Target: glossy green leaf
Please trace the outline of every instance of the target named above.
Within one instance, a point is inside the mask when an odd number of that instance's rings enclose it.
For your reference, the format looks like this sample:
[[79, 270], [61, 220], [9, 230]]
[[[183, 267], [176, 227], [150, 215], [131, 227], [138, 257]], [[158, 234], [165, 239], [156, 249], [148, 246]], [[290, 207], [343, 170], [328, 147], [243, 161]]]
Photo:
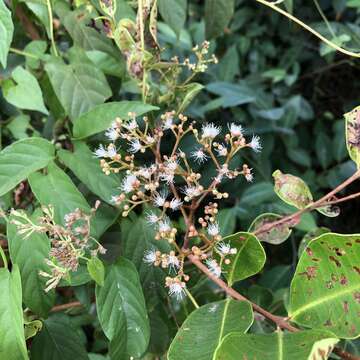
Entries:
[[331, 233], [327, 233], [316, 238], [308, 244], [300, 259], [291, 285], [289, 317], [297, 324], [313, 328], [322, 328], [330, 331], [340, 338], [354, 338], [360, 335], [360, 319], [358, 315], [360, 310], [360, 272], [359, 261], [360, 235], [343, 235]]
[[[7, 233], [10, 255], [12, 263], [18, 265], [20, 270], [22, 284], [23, 300], [26, 306], [39, 316], [46, 317], [49, 311], [54, 304], [55, 300], [55, 291], [45, 292], [46, 284], [47, 279], [39, 275], [39, 271], [49, 272], [49, 266], [45, 264], [45, 259], [49, 256], [50, 248], [50, 242], [46, 234], [38, 233], [35, 232], [27, 238], [17, 232], [17, 226], [11, 223], [12, 217], [10, 217], [10, 222], [7, 228]], [[38, 219], [42, 214], [42, 210], [34, 212], [30, 218], [34, 223], [38, 223]], [[16, 217], [16, 221], [25, 222], [21, 219]]]
[[18, 66], [13, 70], [12, 75], [12, 80], [6, 80], [3, 85], [3, 92], [5, 100], [14, 106], [22, 109], [39, 111], [45, 114], [49, 114], [44, 104], [43, 99], [42, 92], [37, 80], [31, 73], [20, 66]]
[[76, 119], [73, 130], [74, 137], [80, 139], [102, 132], [109, 128], [117, 116], [125, 120], [129, 119], [129, 112], [133, 112], [140, 116], [150, 111], [158, 109], [159, 108], [137, 101], [122, 101], [120, 102], [112, 102], [97, 106], [93, 109]]
[[6, 68], [7, 62], [7, 57], [12, 40], [14, 30], [14, 26], [12, 21], [11, 14], [10, 10], [6, 6], [4, 0], [0, 0], [0, 62], [4, 69]]
[[25, 56], [26, 65], [30, 68], [33, 69], [37, 69], [39, 68], [41, 63], [40, 59], [44, 58], [44, 55], [48, 46], [46, 42], [46, 41], [39, 40], [36, 40], [29, 42], [24, 49], [25, 52], [34, 56]]
[[28, 177], [32, 173], [42, 168], [47, 166], [54, 156], [54, 147], [48, 140], [33, 137], [15, 142], [3, 149], [0, 153], [0, 196], [6, 193]]
[[115, 174], [105, 175], [101, 168], [99, 159], [94, 156], [93, 152], [89, 149], [85, 143], [78, 141], [74, 142], [74, 151], [72, 152], [65, 150], [61, 150], [57, 153], [60, 159], [76, 176], [83, 183], [95, 194], [99, 196], [103, 200], [112, 205], [111, 199], [113, 195], [119, 194], [119, 188], [121, 181], [121, 177]]
[[90, 60], [86, 61], [82, 58], [81, 61], [74, 61], [67, 65], [58, 61], [49, 62], [45, 65], [45, 69], [48, 75], [53, 88], [60, 102], [72, 120], [76, 119], [82, 114], [92, 109], [97, 105], [104, 103], [105, 100], [111, 96], [111, 90], [102, 71], [95, 67]]
[[[292, 230], [285, 224], [281, 224], [276, 226], [265, 232], [260, 233], [256, 235], [259, 241], [270, 243], [274, 245], [278, 245], [286, 241], [291, 234]], [[277, 221], [283, 218], [283, 216], [277, 214], [271, 213], [265, 213], [258, 216], [252, 223], [249, 228], [248, 232], [254, 232], [259, 229], [263, 226], [270, 223]]]
[[234, 0], [206, 0], [205, 5], [205, 18], [206, 38], [209, 39], [216, 37], [224, 33], [225, 29], [228, 25], [233, 15], [234, 11], [235, 4]]
[[104, 284], [105, 269], [103, 264], [101, 260], [97, 257], [92, 257], [87, 263], [87, 268], [89, 273], [91, 277], [99, 286], [103, 286]]
[[120, 258], [117, 262], [111, 265], [106, 266], [105, 273], [105, 280], [103, 286], [96, 286], [96, 297], [97, 311], [101, 326], [105, 334], [110, 341], [118, 338], [122, 334], [127, 337], [126, 353], [131, 357], [139, 358], [146, 350], [148, 345], [150, 334], [149, 322], [144, 299], [138, 274], [134, 265], [128, 260], [124, 258]]
[[90, 207], [83, 196], [66, 173], [53, 163], [50, 163], [47, 169], [47, 174], [37, 173], [33, 173], [29, 178], [30, 185], [33, 192], [40, 203], [45, 206], [52, 205], [54, 208], [56, 223], [63, 224], [64, 222], [64, 216], [78, 208], [88, 212], [90, 212]]
[[350, 158], [355, 162], [359, 169], [360, 163], [360, 110], [360, 106], [359, 106], [344, 115], [345, 119], [346, 144]]
[[274, 182], [274, 189], [277, 195], [285, 202], [290, 205], [294, 206], [299, 209], [302, 209], [309, 205], [313, 200], [310, 190], [305, 182], [301, 178], [294, 176], [290, 174], [283, 174], [280, 170], [276, 170], [273, 174]]
[[13, 265], [11, 274], [8, 269], [2, 268], [0, 270], [0, 287], [1, 291], [0, 296], [0, 358], [10, 360], [27, 360], [28, 358], [25, 341], [24, 330], [24, 325], [22, 303], [22, 294], [20, 273], [17, 264]]
[[33, 340], [31, 348], [31, 360], [87, 360], [89, 359], [85, 348], [80, 338], [69, 317], [63, 314], [56, 314], [58, 315], [52, 316], [44, 321], [42, 330]]
[[283, 360], [291, 359], [302, 360], [324, 360], [328, 358], [334, 346], [339, 340], [334, 337], [330, 332], [312, 330], [293, 333], [284, 333], [280, 331], [270, 334], [250, 334], [232, 333], [225, 337], [221, 344], [215, 352], [214, 360], [237, 360], [241, 359], [254, 360], [272, 360], [276, 359]]
[[263, 268], [266, 258], [265, 251], [257, 238], [253, 234], [246, 232], [240, 232], [226, 237], [222, 240], [225, 244], [229, 244], [233, 248], [237, 248], [237, 254], [229, 256], [231, 263], [229, 264], [222, 263], [222, 271], [228, 282], [229, 286], [232, 286], [234, 282], [241, 280], [256, 274]]
[[222, 209], [218, 212], [217, 216], [217, 220], [219, 225], [220, 231], [220, 235], [223, 237], [228, 236], [234, 233], [236, 224], [236, 209], [232, 208], [225, 208], [227, 209]]
[[169, 360], [212, 360], [215, 350], [220, 344], [223, 338], [228, 334], [233, 332], [242, 333], [247, 331], [253, 322], [253, 314], [251, 306], [249, 302], [238, 301], [228, 298], [228, 299], [204, 305], [192, 312], [186, 319], [177, 333], [169, 348], [168, 357]]
[[158, 0], [158, 5], [159, 11], [161, 16], [164, 20], [175, 32], [179, 36], [180, 32], [184, 25], [186, 20], [187, 4], [187, 0]]

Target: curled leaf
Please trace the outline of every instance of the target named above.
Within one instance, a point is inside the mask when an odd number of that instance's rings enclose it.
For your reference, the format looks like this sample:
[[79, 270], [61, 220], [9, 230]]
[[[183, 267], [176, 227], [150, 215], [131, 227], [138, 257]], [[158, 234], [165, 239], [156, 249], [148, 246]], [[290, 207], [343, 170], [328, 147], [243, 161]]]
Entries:
[[345, 119], [346, 143], [347, 149], [350, 157], [356, 164], [358, 168], [360, 164], [360, 106], [359, 106], [344, 115]]
[[318, 212], [328, 217], [337, 217], [340, 213], [340, 209], [338, 206], [330, 205], [326, 205], [324, 206], [316, 209]]
[[[287, 240], [287, 239], [291, 234], [292, 230], [289, 228], [288, 224], [284, 223], [285, 224], [280, 224], [266, 231], [257, 234], [257, 237], [260, 241], [269, 243], [274, 245], [278, 245], [282, 243]], [[283, 217], [277, 214], [271, 213], [265, 213], [258, 216], [252, 223], [249, 228], [248, 232], [254, 232], [259, 229], [263, 226], [281, 219]]]
[[313, 201], [313, 197], [310, 190], [305, 182], [300, 178], [290, 174], [283, 174], [280, 170], [276, 170], [273, 174], [274, 179], [275, 183], [274, 186], [274, 190], [279, 197], [285, 202], [290, 205], [294, 206], [299, 209], [303, 209], [309, 205]]

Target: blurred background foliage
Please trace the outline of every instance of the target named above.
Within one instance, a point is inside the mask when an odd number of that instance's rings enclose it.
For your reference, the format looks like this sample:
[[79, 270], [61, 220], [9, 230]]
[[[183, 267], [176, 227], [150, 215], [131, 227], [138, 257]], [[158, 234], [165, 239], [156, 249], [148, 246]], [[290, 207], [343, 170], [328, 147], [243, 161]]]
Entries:
[[[221, 226], [225, 235], [248, 228], [255, 217], [264, 212], [289, 213], [294, 210], [278, 199], [273, 190], [272, 172], [276, 169], [302, 177], [307, 183], [316, 198], [333, 188], [355, 171], [355, 165], [348, 157], [345, 144], [343, 114], [358, 105], [360, 94], [360, 70], [359, 61], [336, 52], [292, 22], [255, 1], [228, 0], [230, 8], [234, 2], [234, 11], [224, 15], [230, 20], [220, 24], [214, 13], [200, 0], [159, 0], [158, 41], [163, 48], [162, 59], [169, 59], [176, 55], [181, 59], [191, 55], [193, 46], [207, 40], [211, 41], [210, 49], [219, 59], [218, 65], [211, 65], [206, 73], [198, 76], [195, 80], [205, 86], [185, 112], [200, 123], [208, 121], [226, 127], [231, 121], [243, 125], [248, 135], [257, 134], [262, 138], [263, 149], [260, 155], [249, 152], [243, 153], [240, 163], [245, 161], [254, 169], [255, 180], [250, 185], [239, 179], [227, 185], [226, 189], [231, 195], [221, 212]], [[288, 288], [297, 261], [299, 244], [304, 235], [320, 226], [330, 227], [334, 232], [349, 233], [359, 232], [358, 217], [360, 213], [359, 201], [354, 201], [341, 207], [341, 215], [334, 220], [315, 213], [305, 215], [288, 240], [280, 246], [265, 244], [267, 255], [266, 272], [236, 285], [245, 295], [267, 309], [284, 315]], [[70, 11], [68, 2], [55, 1], [54, 6], [57, 44], [62, 52], [68, 50], [73, 44], [82, 48], [87, 59], [105, 74], [113, 94], [112, 101], [140, 98], [137, 86], [128, 75], [120, 53], [104, 36], [88, 39], [86, 35], [100, 32], [91, 15], [81, 18], [77, 12], [92, 5], [99, 9], [97, 1], [75, 0]], [[21, 111], [4, 99], [4, 91], [0, 95], [0, 125], [2, 147], [18, 139], [38, 134], [49, 139], [55, 138], [59, 146], [69, 149], [71, 141], [61, 105], [55, 96], [47, 75], [38, 59], [26, 57], [26, 67], [36, 74], [52, 116], [45, 118], [33, 111]], [[360, 0], [321, 0], [317, 1], [289, 0], [285, 2], [286, 9], [331, 40], [349, 49], [360, 50]], [[43, 40], [49, 30], [46, 6], [36, 0], [15, 1], [16, 11], [14, 44], [26, 52], [34, 53], [41, 57], [48, 46]], [[152, 323], [157, 325], [151, 343], [152, 352], [159, 353], [165, 350], [176, 329], [176, 323], [160, 312], [163, 303], [149, 304], [160, 311], [151, 311]], [[122, 251], [118, 239], [120, 235], [125, 243], [127, 222], [120, 229], [117, 223], [102, 237], [111, 257]], [[192, 294], [202, 303], [218, 299], [210, 282], [201, 280], [198, 284], [193, 278]], [[15, 67], [24, 63], [24, 57], [13, 52], [9, 57], [6, 70], [0, 70], [0, 81], [5, 82]], [[128, 17], [135, 19], [135, 12], [130, 1], [117, 0], [117, 20]], [[82, 285], [75, 289], [75, 297], [88, 301], [88, 286]], [[260, 317], [253, 325], [252, 332], [270, 331]], [[176, 320], [180, 324], [188, 311], [185, 307], [174, 309]], [[87, 315], [72, 319], [84, 328], [89, 340]], [[104, 340], [101, 336], [90, 347], [94, 353], [102, 349]], [[355, 342], [348, 342], [349, 351], [360, 354]], [[89, 199], [91, 195], [85, 186], [72, 177]], [[94, 147], [102, 136], [94, 136], [89, 145]], [[1, 200], [10, 207], [12, 200], [9, 195]], [[349, 193], [357, 191], [354, 185], [348, 189]], [[177, 16], [171, 16], [171, 11], [178, 11]]]

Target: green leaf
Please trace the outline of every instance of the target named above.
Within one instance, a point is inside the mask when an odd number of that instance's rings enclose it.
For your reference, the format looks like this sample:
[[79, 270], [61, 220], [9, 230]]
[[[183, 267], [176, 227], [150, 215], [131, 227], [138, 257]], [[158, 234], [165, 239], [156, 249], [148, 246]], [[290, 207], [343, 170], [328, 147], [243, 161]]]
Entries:
[[100, 69], [107, 75], [117, 76], [117, 77], [121, 78], [125, 77], [126, 71], [126, 66], [125, 62], [122, 58], [118, 57], [117, 58], [106, 53], [101, 51], [95, 50], [90, 50], [86, 52], [87, 57], [94, 63], [96, 67]]
[[205, 18], [206, 38], [211, 39], [220, 35], [223, 34], [225, 29], [228, 25], [233, 15], [235, 5], [234, 0], [206, 0], [205, 5]]
[[83, 196], [76, 187], [66, 173], [53, 163], [50, 163], [47, 169], [47, 174], [38, 173], [34, 173], [29, 177], [29, 181], [31, 188], [37, 199], [44, 206], [52, 205], [54, 208], [55, 218], [55, 222], [59, 224], [63, 224], [65, 215], [73, 211], [77, 208], [81, 209], [86, 212], [90, 212], [90, 207]]
[[41, 63], [39, 60], [43, 58], [47, 48], [47, 44], [46, 41], [36, 40], [34, 40], [27, 44], [25, 48], [24, 47], [24, 52], [34, 55], [36, 57], [25, 56], [26, 65], [30, 68], [33, 69], [37, 69], [39, 68]]
[[13, 118], [10, 123], [6, 126], [7, 128], [11, 132], [15, 139], [24, 139], [29, 137], [29, 136], [26, 131], [30, 128], [31, 128], [30, 121], [31, 120], [30, 116], [23, 114], [22, 114]]
[[280, 170], [276, 170], [273, 174], [275, 184], [274, 185], [274, 190], [279, 197], [286, 203], [295, 207], [299, 209], [303, 209], [309, 205], [313, 201], [313, 197], [307, 185], [301, 178], [294, 176], [290, 174], [283, 174]]
[[0, 0], [0, 62], [4, 68], [6, 68], [7, 62], [7, 57], [10, 47], [12, 40], [14, 29], [14, 27], [11, 16], [11, 13], [6, 6], [4, 0]]
[[102, 132], [109, 128], [117, 116], [125, 120], [129, 119], [129, 112], [133, 112], [140, 116], [150, 111], [159, 109], [158, 108], [138, 101], [122, 101], [120, 102], [112, 102], [97, 106], [93, 109], [76, 119], [73, 130], [74, 137], [80, 139]]
[[214, 360], [234, 360], [243, 359], [254, 360], [259, 359], [263, 360], [286, 359], [302, 360], [317, 359], [327, 359], [331, 352], [334, 346], [339, 340], [334, 337], [330, 332], [313, 330], [294, 333], [283, 333], [281, 330], [271, 334], [250, 334], [232, 333], [225, 337], [221, 344], [215, 352]]
[[[147, 315], [144, 297], [141, 288], [139, 277], [135, 267], [130, 261], [124, 258], [121, 258], [114, 264], [107, 266], [105, 270], [105, 277], [104, 286], [100, 286], [96, 285], [96, 301], [99, 320], [102, 328], [105, 334], [110, 341], [121, 337], [120, 333], [127, 337], [127, 343], [126, 347], [128, 356], [138, 358], [146, 351], [148, 345], [150, 334], [149, 320]], [[126, 332], [124, 326], [124, 321], [126, 324]]]
[[33, 320], [35, 321], [27, 322], [26, 321], [24, 331], [25, 335], [25, 338], [26, 340], [35, 336], [42, 328], [42, 322], [39, 320]]
[[60, 159], [76, 176], [82, 182], [87, 186], [90, 191], [97, 195], [103, 200], [112, 205], [111, 199], [113, 195], [119, 194], [119, 188], [121, 180], [120, 176], [115, 174], [105, 175], [101, 168], [99, 159], [97, 159], [84, 142], [76, 141], [74, 143], [74, 152], [63, 150], [58, 151], [58, 155]]
[[291, 284], [289, 317], [296, 323], [307, 327], [327, 329], [340, 338], [354, 338], [360, 335], [360, 319], [358, 315], [360, 308], [360, 274], [359, 259], [360, 235], [343, 235], [331, 233], [327, 233], [316, 238], [309, 243], [301, 257]]
[[33, 340], [31, 348], [31, 360], [87, 360], [89, 359], [84, 346], [82, 345], [82, 341], [76, 330], [73, 326], [68, 316], [62, 314], [58, 314], [45, 320], [41, 331]]
[[330, 137], [323, 133], [321, 133], [317, 135], [315, 145], [316, 154], [323, 169], [326, 169], [331, 163], [333, 159], [332, 154], [332, 142], [330, 138]]
[[0, 153], [0, 196], [6, 193], [28, 177], [32, 173], [42, 168], [47, 166], [50, 161], [54, 158], [54, 147], [48, 140], [33, 137], [15, 142], [3, 149]]
[[[49, 272], [49, 266], [45, 264], [45, 259], [49, 256], [50, 248], [50, 242], [48, 238], [45, 234], [35, 232], [27, 238], [18, 233], [17, 226], [11, 223], [12, 217], [10, 217], [10, 222], [7, 227], [7, 235], [11, 260], [13, 264], [17, 264], [20, 270], [23, 293], [23, 301], [27, 307], [31, 309], [36, 314], [45, 318], [49, 311], [54, 304], [55, 300], [55, 294], [53, 290], [48, 293], [44, 291], [47, 279], [39, 275], [39, 271]], [[42, 214], [41, 210], [34, 212], [30, 218], [36, 224], [39, 218]], [[16, 218], [17, 221], [23, 222], [25, 221], [17, 217]]]
[[100, 32], [96, 29], [88, 25], [91, 21], [91, 14], [87, 11], [86, 7], [69, 12], [63, 19], [63, 23], [66, 29], [72, 38], [75, 45], [85, 50], [99, 50], [114, 56], [117, 57], [120, 55], [109, 39], [104, 34]]
[[305, 234], [300, 243], [298, 249], [298, 257], [300, 258], [303, 252], [308, 245], [311, 241], [312, 240], [318, 237], [323, 234], [327, 233], [331, 233], [331, 230], [325, 227], [318, 227], [314, 229]]
[[[260, 241], [269, 243], [274, 245], [278, 245], [282, 243], [287, 240], [287, 239], [291, 234], [292, 230], [288, 227], [286, 223], [285, 224], [281, 224], [274, 227], [268, 231], [260, 233], [261, 234], [256, 235]], [[266, 224], [274, 222], [279, 220], [283, 218], [283, 216], [277, 214], [271, 213], [265, 213], [258, 216], [252, 223], [249, 228], [248, 232], [254, 232]]]
[[160, 14], [164, 20], [175, 32], [179, 36], [181, 30], [184, 26], [186, 20], [187, 6], [187, 0], [158, 0], [158, 6]]
[[25, 341], [24, 330], [24, 325], [22, 303], [22, 294], [20, 273], [17, 264], [13, 265], [11, 274], [8, 269], [2, 268], [0, 270], [0, 287], [1, 291], [0, 296], [0, 358], [10, 360], [27, 360], [28, 358]]
[[90, 275], [97, 285], [102, 286], [104, 285], [105, 268], [101, 260], [97, 257], [92, 257], [87, 263], [87, 268]]
[[191, 83], [181, 88], [180, 95], [179, 97], [182, 99], [181, 103], [178, 109], [178, 113], [183, 113], [193, 100], [204, 87], [204, 86], [198, 83]]
[[31, 110], [35, 110], [43, 113], [48, 115], [48, 112], [44, 104], [43, 99], [42, 92], [37, 80], [31, 73], [20, 66], [19, 66], [14, 69], [12, 73], [12, 77], [14, 81], [10, 80], [6, 80], [3, 85], [3, 92], [5, 100], [16, 107], [22, 109]]
[[222, 240], [225, 244], [229, 244], [233, 248], [237, 248], [237, 253], [229, 258], [232, 262], [229, 264], [222, 263], [222, 267], [223, 273], [228, 282], [229, 286], [232, 286], [234, 282], [244, 279], [258, 273], [263, 267], [265, 263], [266, 257], [264, 250], [258, 239], [252, 234], [245, 232], [239, 232], [237, 233], [226, 237]]
[[60, 102], [69, 116], [74, 120], [84, 113], [92, 109], [97, 105], [101, 104], [112, 95], [111, 90], [102, 71], [95, 67], [90, 60], [86, 61], [75, 61], [67, 65], [61, 62], [57, 61], [50, 62], [45, 65], [45, 69], [48, 75], [53, 88]]
[[231, 332], [247, 332], [253, 321], [253, 313], [250, 303], [242, 301], [238, 301], [228, 298], [228, 299], [204, 305], [194, 311], [189, 315], [180, 328], [170, 346], [168, 354], [168, 360], [212, 360], [215, 350], [219, 345], [224, 337]]
[[234, 233], [236, 224], [236, 209], [234, 208], [227, 208], [225, 209], [221, 209], [218, 213], [217, 218], [219, 225], [220, 230], [220, 234], [222, 237], [230, 235]]
[[360, 141], [359, 143], [360, 135], [360, 106], [359, 106], [344, 115], [345, 119], [346, 144], [350, 158], [355, 162], [358, 168], [360, 167]]

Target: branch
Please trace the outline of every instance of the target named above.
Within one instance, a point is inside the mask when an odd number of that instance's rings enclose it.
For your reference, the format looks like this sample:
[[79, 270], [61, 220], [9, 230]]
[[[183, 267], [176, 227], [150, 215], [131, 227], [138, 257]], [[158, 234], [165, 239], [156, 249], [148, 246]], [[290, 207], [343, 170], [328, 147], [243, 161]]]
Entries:
[[78, 301], [73, 301], [75, 302], [65, 303], [67, 304], [62, 304], [54, 306], [51, 310], [51, 312], [58, 312], [69, 309], [76, 307], [82, 307], [83, 305]]
[[[301, 330], [291, 325], [286, 318], [279, 316], [274, 315], [264, 309], [260, 306], [252, 302], [248, 299], [226, 284], [222, 279], [218, 278], [211, 273], [208, 269], [197, 257], [193, 255], [189, 255], [188, 257], [190, 261], [208, 277], [227, 293], [226, 294], [237, 300], [249, 302], [254, 310], [273, 322], [280, 328], [285, 329], [291, 332], [297, 332]], [[337, 347], [332, 351], [345, 360], [360, 360], [360, 357], [347, 352]]]
[[292, 214], [284, 217], [277, 221], [265, 224], [253, 232], [256, 235], [266, 232], [277, 226], [294, 223], [296, 219], [300, 218], [303, 213], [310, 211], [323, 206], [330, 205], [346, 201], [354, 198], [360, 196], [360, 193], [356, 193], [337, 200], [331, 201], [326, 201], [349, 185], [360, 177], [360, 170], [357, 170], [354, 174], [327, 194], [307, 207]]

